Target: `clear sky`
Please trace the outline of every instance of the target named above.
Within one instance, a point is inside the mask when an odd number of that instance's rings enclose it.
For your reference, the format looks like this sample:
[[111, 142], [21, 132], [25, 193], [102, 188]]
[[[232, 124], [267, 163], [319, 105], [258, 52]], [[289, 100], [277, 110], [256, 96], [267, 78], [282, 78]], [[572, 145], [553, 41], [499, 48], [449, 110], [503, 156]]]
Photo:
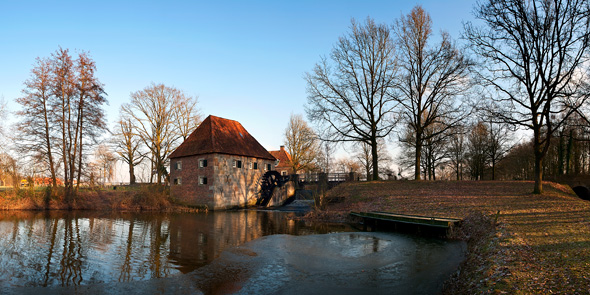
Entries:
[[173, 86], [199, 98], [199, 107], [205, 116], [210, 114], [239, 121], [266, 149], [275, 150], [283, 143], [283, 135], [290, 113], [304, 114], [306, 99], [306, 84], [303, 77], [323, 55], [328, 55], [340, 36], [348, 33], [351, 17], [361, 21], [370, 16], [380, 23], [391, 23], [416, 5], [421, 5], [431, 16], [435, 30], [447, 30], [455, 40], [460, 37], [463, 21], [472, 19], [473, 1], [450, 0], [410, 1], [212, 1], [22, 1], [0, 0], [0, 97], [4, 97], [12, 111], [16, 110], [14, 99], [19, 96], [24, 82], [29, 76], [36, 57], [47, 57], [60, 47], [88, 51], [97, 64], [97, 77], [105, 84], [109, 104], [106, 108], [110, 126], [114, 124], [121, 104], [128, 102], [130, 93], [144, 88], [152, 82]]

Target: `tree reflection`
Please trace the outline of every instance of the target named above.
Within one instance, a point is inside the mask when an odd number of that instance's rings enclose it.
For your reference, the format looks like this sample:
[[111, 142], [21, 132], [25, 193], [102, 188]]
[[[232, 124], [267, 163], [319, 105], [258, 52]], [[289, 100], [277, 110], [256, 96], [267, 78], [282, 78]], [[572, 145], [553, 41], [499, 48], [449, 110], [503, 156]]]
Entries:
[[50, 239], [49, 244], [49, 249], [47, 253], [47, 259], [45, 275], [42, 286], [43, 285], [44, 287], [48, 286], [48, 283], [50, 279], [50, 276], [51, 262], [53, 255], [55, 245], [58, 226], [58, 219], [54, 219], [52, 223], [53, 225], [51, 231]]
[[[269, 234], [302, 234], [317, 233], [316, 229], [285, 217], [293, 214], [246, 210], [203, 214], [144, 214], [88, 212], [48, 212], [40, 213], [0, 212], [0, 265], [0, 281], [4, 282], [4, 286], [70, 286], [117, 281], [126, 282], [166, 277], [174, 274], [191, 272], [210, 263], [229, 247], [237, 246]], [[320, 231], [331, 231], [328, 227]]]
[[64, 228], [63, 251], [59, 267], [59, 278], [61, 286], [78, 285], [82, 282], [82, 264], [85, 260], [82, 254], [82, 243], [80, 239], [80, 234], [78, 220], [79, 219], [68, 216], [64, 219]]
[[128, 231], [126, 248], [124, 261], [122, 265], [121, 264], [121, 269], [118, 281], [121, 282], [127, 282], [131, 280], [131, 272], [132, 268], [131, 266], [131, 262], [133, 238], [133, 230], [135, 222], [135, 219], [131, 219], [129, 223]]
[[166, 277], [169, 273], [169, 269], [161, 264], [165, 263], [161, 261], [161, 250], [166, 251], [165, 245], [168, 240], [169, 236], [168, 229], [162, 230], [163, 223], [161, 218], [157, 218], [150, 224], [151, 230], [151, 243], [149, 259], [151, 263], [150, 262], [151, 278], [157, 278]]

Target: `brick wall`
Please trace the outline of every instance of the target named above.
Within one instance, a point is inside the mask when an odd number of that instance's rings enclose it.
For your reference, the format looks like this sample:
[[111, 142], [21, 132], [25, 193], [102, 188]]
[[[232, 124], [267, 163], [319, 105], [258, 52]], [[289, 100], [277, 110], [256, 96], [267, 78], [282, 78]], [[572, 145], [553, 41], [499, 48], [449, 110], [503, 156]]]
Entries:
[[275, 167], [274, 169], [282, 175], [288, 175], [292, 174], [291, 168], [289, 167]]
[[[211, 184], [214, 179], [214, 168], [211, 166], [213, 155], [201, 155], [195, 156], [177, 158], [171, 159], [171, 171], [170, 175], [171, 183], [171, 196], [182, 203], [194, 206], [205, 206], [210, 209], [214, 207], [213, 193]], [[207, 160], [207, 167], [199, 167], [199, 160]], [[207, 184], [199, 184], [199, 177], [207, 177]], [[181, 162], [181, 169], [177, 169], [177, 162]], [[176, 183], [180, 180], [180, 184]]]

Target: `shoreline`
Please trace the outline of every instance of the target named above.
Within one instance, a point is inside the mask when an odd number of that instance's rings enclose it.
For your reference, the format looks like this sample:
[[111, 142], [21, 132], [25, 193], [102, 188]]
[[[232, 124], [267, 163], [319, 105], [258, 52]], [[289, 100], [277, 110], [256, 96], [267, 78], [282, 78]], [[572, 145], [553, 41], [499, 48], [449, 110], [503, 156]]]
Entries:
[[53, 190], [48, 187], [28, 188], [20, 188], [15, 190], [0, 192], [0, 210], [32, 210], [36, 211], [53, 210], [85, 210], [135, 212], [206, 212], [207, 208], [202, 208], [187, 206], [177, 203], [169, 196], [168, 188], [160, 185], [147, 185], [145, 186], [139, 186], [129, 187], [125, 189], [108, 189], [100, 187], [88, 188], [83, 188], [79, 190], [71, 201], [67, 202], [62, 192], [63, 188], [59, 187]]

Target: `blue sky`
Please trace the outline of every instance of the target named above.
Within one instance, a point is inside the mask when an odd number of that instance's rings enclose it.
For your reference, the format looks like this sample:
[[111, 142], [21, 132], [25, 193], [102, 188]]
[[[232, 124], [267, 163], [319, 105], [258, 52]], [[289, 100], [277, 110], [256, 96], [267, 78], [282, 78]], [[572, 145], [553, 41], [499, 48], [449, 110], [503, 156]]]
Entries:
[[199, 107], [204, 115], [210, 114], [239, 121], [268, 150], [277, 149], [284, 141], [283, 135], [290, 113], [304, 114], [306, 99], [306, 84], [303, 77], [323, 55], [328, 55], [340, 36], [348, 32], [351, 18], [363, 21], [368, 15], [381, 23], [390, 23], [419, 3], [430, 14], [436, 31], [443, 29], [449, 32], [453, 38], [458, 39], [462, 29], [462, 21], [471, 20], [474, 1], [289, 1], [20, 1], [2, 0], [0, 5], [0, 94], [8, 103], [11, 110], [17, 110], [13, 100], [19, 96], [36, 57], [47, 57], [60, 47], [88, 51], [97, 64], [97, 76], [105, 85], [109, 103], [106, 109], [110, 125], [115, 122], [121, 104], [128, 102], [130, 93], [144, 88], [152, 82], [173, 86], [199, 98]]

